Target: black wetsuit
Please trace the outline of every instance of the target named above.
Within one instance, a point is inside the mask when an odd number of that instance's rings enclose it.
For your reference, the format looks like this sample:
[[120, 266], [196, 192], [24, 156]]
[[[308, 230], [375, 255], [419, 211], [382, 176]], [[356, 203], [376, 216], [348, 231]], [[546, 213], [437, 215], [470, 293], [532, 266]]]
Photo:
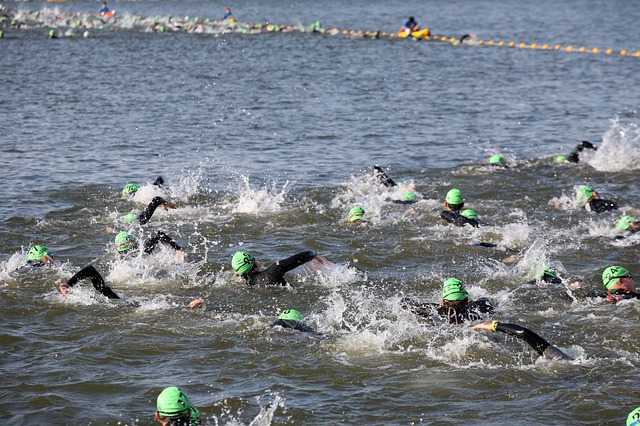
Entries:
[[421, 302], [417, 300], [408, 297], [403, 299], [403, 307], [409, 309], [416, 314], [428, 318], [432, 317], [434, 313], [445, 320], [449, 324], [459, 324], [468, 321], [476, 321], [483, 320], [482, 314], [492, 313], [494, 308], [490, 301], [484, 297], [471, 303], [454, 306], [444, 306], [434, 303]]
[[548, 359], [557, 360], [571, 360], [571, 358], [565, 354], [559, 349], [548, 342], [540, 336], [528, 329], [515, 324], [498, 322], [494, 330], [503, 332], [507, 334], [515, 336], [524, 340], [528, 344], [540, 355]]
[[380, 183], [387, 187], [394, 187], [398, 185], [389, 177], [387, 175], [383, 169], [379, 166], [378, 167], [377, 165], [372, 167], [374, 176], [377, 178]]
[[158, 243], [162, 243], [171, 247], [177, 251], [182, 250], [180, 246], [172, 239], [163, 232], [161, 231], [157, 231], [152, 238], [145, 241], [144, 246], [144, 254], [151, 254], [157, 247]]
[[289, 328], [297, 330], [303, 332], [307, 332], [311, 333], [318, 334], [315, 330], [299, 321], [295, 320], [278, 319], [272, 323], [270, 327], [280, 326], [284, 328]]
[[472, 219], [461, 215], [459, 211], [454, 210], [450, 211], [446, 210], [440, 213], [440, 217], [448, 222], [460, 227], [462, 227], [468, 224], [476, 228], [485, 224], [477, 219]]
[[585, 205], [585, 209], [589, 211], [593, 211], [597, 213], [601, 213], [604, 212], [618, 209], [618, 204], [611, 200], [597, 199], [593, 199]]
[[314, 259], [316, 255], [315, 251], [309, 250], [297, 254], [283, 260], [275, 262], [263, 270], [251, 272], [243, 276], [248, 284], [252, 286], [261, 285], [261, 286], [274, 285], [288, 285], [283, 275], [287, 272]]
[[138, 216], [138, 220], [141, 225], [143, 225], [147, 223], [155, 212], [158, 207], [167, 203], [162, 197], [156, 195], [142, 213]]
[[90, 279], [96, 291], [110, 299], [121, 299], [116, 293], [112, 291], [110, 287], [106, 285], [102, 277], [92, 264], [84, 268], [72, 276], [67, 282], [68, 286], [72, 287], [79, 281], [83, 279]]
[[585, 149], [590, 149], [597, 150], [597, 148], [591, 143], [587, 141], [581, 141], [576, 147], [567, 157], [567, 161], [571, 162], [572, 163], [578, 163], [579, 161], [579, 153], [583, 151]]

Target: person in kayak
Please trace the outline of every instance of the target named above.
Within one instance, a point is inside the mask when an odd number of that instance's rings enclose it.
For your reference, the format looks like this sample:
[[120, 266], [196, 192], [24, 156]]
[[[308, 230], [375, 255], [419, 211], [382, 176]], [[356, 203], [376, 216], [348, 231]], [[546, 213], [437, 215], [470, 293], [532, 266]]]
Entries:
[[407, 34], [411, 34], [412, 32], [419, 31], [420, 29], [420, 25], [415, 19], [412, 15], [405, 22], [399, 31], [399, 32], [403, 32]]
[[308, 262], [311, 262], [317, 259], [321, 265], [324, 259], [315, 252], [311, 250], [307, 250], [294, 255], [285, 259], [275, 262], [264, 269], [260, 269], [260, 265], [250, 253], [246, 252], [237, 252], [233, 255], [232, 262], [232, 266], [237, 275], [243, 278], [248, 285], [252, 286], [261, 285], [259, 286], [278, 285], [286, 286], [285, 273], [294, 269]]
[[85, 279], [89, 279], [97, 292], [110, 299], [121, 299], [110, 287], [106, 285], [104, 279], [93, 265], [88, 265], [72, 276], [67, 282], [60, 285], [59, 290], [65, 298], [67, 297], [71, 288], [78, 282]]
[[516, 324], [507, 323], [496, 321], [490, 322], [486, 321], [479, 324], [474, 325], [473, 328], [485, 330], [491, 332], [499, 331], [522, 339], [534, 349], [539, 355], [551, 360], [572, 360], [572, 358], [567, 355], [558, 348], [552, 345], [543, 338], [532, 331], [526, 328]]
[[445, 320], [449, 324], [460, 324], [466, 321], [474, 321], [483, 320], [482, 314], [492, 313], [494, 308], [490, 301], [486, 298], [482, 298], [470, 303], [468, 292], [460, 280], [456, 278], [448, 278], [443, 285], [441, 304], [423, 302], [410, 297], [403, 298], [403, 307], [420, 316], [431, 318], [434, 313]]
[[614, 201], [601, 199], [599, 193], [591, 186], [580, 186], [576, 192], [579, 205], [584, 207], [588, 211], [593, 211], [597, 213], [601, 213], [613, 210], [618, 209], [618, 205]]
[[155, 417], [163, 426], [199, 426], [204, 424], [201, 418], [201, 414], [198, 408], [191, 404], [188, 397], [182, 390], [175, 386], [171, 386], [164, 389], [157, 397]]
[[279, 326], [283, 328], [288, 328], [303, 332], [307, 332], [311, 333], [318, 334], [315, 330], [303, 323], [303, 318], [302, 314], [298, 311], [294, 309], [288, 309], [283, 311], [274, 322], [270, 326], [271, 328]]

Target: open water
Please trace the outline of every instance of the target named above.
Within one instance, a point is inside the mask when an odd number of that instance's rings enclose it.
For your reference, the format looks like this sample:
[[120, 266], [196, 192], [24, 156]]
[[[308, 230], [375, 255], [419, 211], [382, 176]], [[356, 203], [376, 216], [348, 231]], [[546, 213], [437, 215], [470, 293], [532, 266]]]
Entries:
[[[632, 1], [453, 1], [428, 4], [423, 2], [242, 0], [229, 5], [240, 22], [308, 26], [319, 18], [326, 28], [393, 32], [412, 14], [436, 34], [563, 46], [560, 51], [294, 32], [209, 34], [147, 32], [122, 22], [103, 29], [90, 28], [88, 37], [46, 38], [50, 28], [12, 28], [5, 20], [0, 49], [0, 370], [0, 422], [13, 425], [153, 425], [156, 395], [166, 386], [179, 385], [203, 413], [206, 424], [232, 425], [427, 424], [471, 424], [618, 425], [640, 403], [638, 331], [640, 300], [611, 305], [600, 299], [567, 299], [565, 286], [529, 284], [546, 264], [554, 266], [567, 283], [579, 280], [589, 289], [603, 290], [600, 275], [606, 266], [618, 263], [638, 275], [638, 235], [615, 242], [617, 220], [623, 213], [640, 214], [640, 115], [639, 7]], [[436, 323], [403, 310], [401, 300], [407, 294], [438, 303], [443, 280], [452, 275], [464, 281], [473, 298], [488, 297], [498, 306], [492, 318], [529, 327], [576, 359], [559, 362], [540, 359], [526, 344], [507, 335]], [[160, 228], [188, 251], [185, 263], [168, 250], [152, 256], [121, 260], [114, 254], [111, 227], [123, 227], [118, 218], [160, 194], [180, 205], [178, 210], [159, 210], [145, 229], [132, 228], [141, 238]], [[288, 274], [289, 288], [249, 288], [232, 275], [229, 259], [239, 249], [251, 251], [264, 265], [305, 249], [318, 250], [333, 266], [317, 271], [304, 266]], [[109, 2], [119, 16], [193, 17], [219, 19], [227, 5], [219, 1], [161, 1]], [[56, 286], [86, 264], [95, 264], [113, 289], [132, 303], [112, 303], [78, 289], [65, 301]], [[480, 229], [456, 228], [438, 218], [446, 192], [451, 186], [462, 189], [467, 202], [489, 226]], [[361, 179], [372, 164], [381, 164], [395, 180], [415, 185], [419, 201], [409, 207], [385, 201], [401, 195]], [[6, 2], [6, 9], [54, 14], [97, 12], [99, 2]], [[621, 211], [596, 215], [578, 207], [574, 188], [587, 182], [620, 205]], [[322, 337], [268, 327], [281, 309], [297, 308]], [[31, 244], [47, 244], [59, 262], [54, 268], [21, 269]], [[554, 156], [567, 153], [583, 138], [599, 146], [578, 164], [554, 164]], [[356, 228], [345, 223], [348, 210], [357, 203], [365, 207], [367, 223]], [[117, 196], [128, 181], [142, 185], [132, 202]], [[506, 170], [488, 167], [488, 157], [500, 152], [512, 166]], [[187, 303], [198, 296], [207, 300], [206, 310], [188, 310]], [[602, 50], [598, 54], [565, 51], [568, 45]], [[163, 191], [150, 185], [158, 174], [166, 179]], [[495, 249], [475, 246], [480, 241], [496, 243]]]

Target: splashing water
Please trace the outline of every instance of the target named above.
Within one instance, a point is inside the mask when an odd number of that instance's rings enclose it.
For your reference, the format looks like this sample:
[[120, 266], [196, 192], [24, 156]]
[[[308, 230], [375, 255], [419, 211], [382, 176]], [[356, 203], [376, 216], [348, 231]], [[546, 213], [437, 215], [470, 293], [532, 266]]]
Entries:
[[603, 136], [603, 142], [596, 152], [583, 152], [585, 161], [596, 170], [614, 172], [629, 170], [637, 170], [640, 166], [640, 129], [637, 123], [622, 123], [620, 117], [611, 120], [611, 126]]
[[277, 182], [273, 182], [270, 189], [266, 188], [258, 189], [251, 185], [248, 176], [241, 176], [243, 186], [238, 189], [239, 194], [237, 204], [232, 212], [249, 213], [255, 213], [276, 212], [281, 211], [286, 196], [289, 190], [289, 181], [285, 183], [280, 191], [277, 187]]

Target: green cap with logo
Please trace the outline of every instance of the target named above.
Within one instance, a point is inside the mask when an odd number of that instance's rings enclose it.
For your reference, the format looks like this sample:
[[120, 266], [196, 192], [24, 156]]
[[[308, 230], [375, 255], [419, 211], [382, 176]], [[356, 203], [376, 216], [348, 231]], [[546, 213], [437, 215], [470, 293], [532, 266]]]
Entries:
[[623, 278], [631, 277], [631, 276], [628, 270], [620, 266], [610, 266], [605, 269], [602, 274], [602, 281], [605, 287], [609, 289], [617, 283], [618, 279]]
[[125, 197], [136, 193], [138, 189], [138, 187], [137, 185], [132, 183], [128, 183], [123, 189], [122, 192], [122, 196]]
[[298, 311], [294, 309], [288, 309], [283, 311], [282, 312], [278, 317], [278, 319], [287, 320], [291, 320], [300, 321], [304, 320], [302, 314]]
[[568, 162], [568, 157], [565, 155], [558, 155], [555, 159], [554, 161], [558, 163], [564, 163]]
[[138, 245], [137, 239], [126, 231], [120, 231], [116, 236], [114, 241], [116, 246], [116, 250], [120, 252], [125, 252], [132, 249], [135, 249]]
[[232, 262], [232, 267], [237, 274], [243, 276], [250, 272], [253, 268], [255, 263], [255, 259], [250, 253], [244, 252], [237, 252], [233, 255]]
[[629, 229], [634, 223], [639, 222], [637, 218], [631, 216], [625, 215], [618, 221], [617, 225], [617, 229], [621, 231], [623, 231]]
[[48, 254], [52, 253], [51, 252], [50, 249], [44, 246], [38, 245], [34, 245], [36, 246], [31, 247], [28, 253], [28, 260], [33, 261], [39, 261]]
[[478, 219], [478, 215], [477, 214], [474, 210], [470, 209], [465, 209], [465, 210], [461, 212], [461, 215], [467, 218], [472, 219]]
[[126, 223], [131, 223], [135, 221], [138, 217], [138, 215], [134, 213], [130, 213], [122, 217], [122, 221]]
[[453, 188], [448, 191], [445, 201], [449, 204], [452, 205], [459, 205], [464, 203], [464, 201], [462, 193], [459, 189], [455, 188]]
[[443, 288], [443, 292], [442, 296], [445, 301], [458, 301], [463, 300], [469, 297], [469, 295], [466, 290], [464, 286], [460, 280], [456, 278], [448, 278], [444, 283]]
[[191, 408], [191, 404], [186, 394], [177, 387], [173, 386], [164, 389], [157, 397], [157, 411], [160, 416], [166, 418], [180, 418], [186, 416], [189, 412]]
[[501, 155], [497, 155], [497, 154], [490, 157], [489, 162], [492, 165], [506, 165], [506, 160]]
[[639, 426], [640, 424], [640, 407], [638, 407], [632, 411], [628, 416], [626, 422], [626, 426]]

